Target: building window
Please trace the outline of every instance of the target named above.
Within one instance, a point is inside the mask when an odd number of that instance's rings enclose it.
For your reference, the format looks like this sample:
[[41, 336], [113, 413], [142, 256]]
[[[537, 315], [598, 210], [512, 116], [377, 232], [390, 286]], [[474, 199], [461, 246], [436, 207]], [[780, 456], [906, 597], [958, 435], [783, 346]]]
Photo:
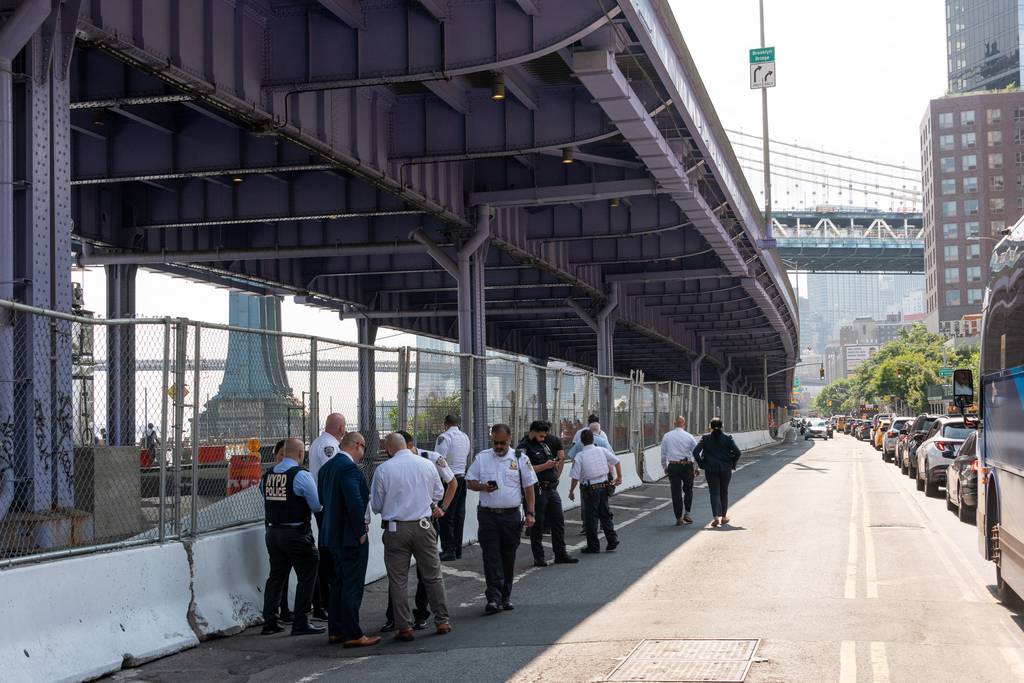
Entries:
[[966, 275], [968, 282], [981, 282], [981, 266], [971, 266], [966, 269], [967, 271]]
[[967, 303], [970, 305], [982, 303], [983, 295], [982, 289], [976, 288], [972, 288], [967, 290]]
[[991, 170], [999, 170], [1003, 168], [1003, 153], [990, 153], [988, 156], [988, 168]]
[[944, 282], [947, 284], [959, 284], [959, 275], [960, 271], [959, 268], [952, 267], [950, 268], [945, 268], [944, 275]]
[[980, 223], [976, 221], [970, 221], [965, 223], [965, 235], [967, 238], [978, 237], [980, 233]]
[[960, 292], [957, 288], [952, 290], [947, 290], [945, 293], [945, 302], [947, 306], [957, 306], [961, 305], [961, 299]]
[[987, 132], [987, 143], [989, 147], [996, 147], [1001, 146], [1002, 142], [1002, 131], [997, 130]]
[[946, 201], [942, 203], [942, 213], [943, 217], [951, 217], [956, 216], [957, 212], [957, 201]]
[[961, 167], [964, 172], [976, 170], [977, 166], [977, 156], [973, 154], [968, 155], [963, 155], [961, 158]]
[[1020, 145], [1024, 144], [1024, 129], [1020, 128], [1016, 128], [1014, 134], [1014, 145]]
[[1001, 108], [996, 108], [994, 109], [987, 109], [987, 115], [986, 120], [989, 125], [1001, 123]]
[[961, 112], [960, 113], [960, 122], [961, 126], [973, 126], [975, 123], [975, 110], [966, 110]]
[[944, 223], [943, 226], [943, 235], [944, 239], [949, 240], [954, 240], [958, 238], [958, 234], [959, 232], [957, 223]]
[[1024, 122], [1024, 108], [1019, 107], [1014, 109], [1014, 122]]
[[[942, 157], [940, 160], [940, 171], [944, 174], [954, 173], [956, 169], [954, 157]], [[1024, 156], [1022, 156], [1022, 166], [1024, 166]]]
[[978, 215], [979, 209], [979, 204], [978, 200], [970, 199], [972, 200], [964, 200], [964, 214], [967, 216], [974, 216]]
[[1016, 201], [1016, 205], [1018, 210], [1024, 210], [1024, 197], [1018, 197]]
[[[1004, 175], [994, 175], [989, 177], [989, 189], [993, 191], [1003, 191], [1005, 188]], [[966, 178], [965, 180], [965, 189], [966, 187]]]
[[948, 245], [944, 247], [944, 260], [948, 262], [949, 261], [955, 261], [959, 260], [959, 250], [957, 245]]
[[981, 245], [977, 243], [967, 245], [967, 259], [972, 260], [980, 258], [981, 254]]
[[1024, 152], [1015, 152], [1015, 166], [1018, 168], [1024, 168]]
[[[995, 215], [1002, 214], [1005, 209], [1005, 202], [1004, 198], [998, 197], [993, 197], [989, 199], [989, 209], [990, 213]], [[974, 215], [973, 213], [968, 215]]]
[[[949, 112], [938, 114], [938, 127], [945, 129], [953, 128], [953, 114]], [[1022, 120], [1024, 120], [1024, 109], [1019, 109], [1022, 115]]]
[[967, 149], [976, 148], [976, 134], [972, 132], [961, 134], [961, 144], [962, 148]]
[[939, 147], [940, 151], [951, 151], [955, 149], [955, 138], [951, 133], [946, 135], [941, 135], [939, 139]]
[[956, 179], [943, 179], [941, 182], [941, 191], [942, 195], [951, 195], [956, 193]]
[[1005, 230], [1005, 221], [1001, 220], [993, 220], [990, 224], [990, 234], [993, 236], [1001, 236], [1002, 231]]
[[973, 176], [963, 177], [963, 191], [966, 193], [976, 193], [978, 190], [978, 181], [977, 177]]

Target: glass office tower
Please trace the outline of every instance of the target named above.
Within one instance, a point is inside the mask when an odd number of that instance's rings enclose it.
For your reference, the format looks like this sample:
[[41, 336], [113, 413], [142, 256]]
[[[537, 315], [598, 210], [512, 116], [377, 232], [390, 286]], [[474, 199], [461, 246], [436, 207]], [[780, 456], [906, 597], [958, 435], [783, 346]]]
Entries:
[[946, 0], [947, 66], [949, 93], [959, 93], [1020, 87], [1022, 71], [1020, 50], [1024, 4], [1021, 0]]

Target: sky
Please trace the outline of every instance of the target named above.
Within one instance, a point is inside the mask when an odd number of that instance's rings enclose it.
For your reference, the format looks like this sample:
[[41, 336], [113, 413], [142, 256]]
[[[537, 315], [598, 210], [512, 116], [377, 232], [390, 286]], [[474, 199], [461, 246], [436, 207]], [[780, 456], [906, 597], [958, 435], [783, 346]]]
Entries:
[[[770, 138], [919, 168], [918, 128], [929, 99], [943, 96], [946, 87], [945, 62], [944, 5], [940, 0], [765, 0], [766, 43], [776, 48], [777, 86], [769, 91]], [[748, 49], [759, 46], [758, 0], [672, 0], [671, 6], [724, 127], [760, 135], [761, 129], [760, 93], [749, 89]], [[137, 314], [149, 316], [181, 316], [214, 322], [227, 323], [227, 290], [141, 270], [137, 279]], [[283, 329], [354, 341], [355, 323], [338, 319], [337, 313], [297, 305], [286, 295], [282, 307]], [[84, 284], [87, 309], [105, 315], [105, 279], [102, 269], [74, 273], [74, 280]], [[414, 344], [413, 337], [382, 329], [377, 340], [384, 346]], [[749, 176], [755, 197], [763, 198], [760, 176]], [[777, 190], [776, 207], [787, 198]]]

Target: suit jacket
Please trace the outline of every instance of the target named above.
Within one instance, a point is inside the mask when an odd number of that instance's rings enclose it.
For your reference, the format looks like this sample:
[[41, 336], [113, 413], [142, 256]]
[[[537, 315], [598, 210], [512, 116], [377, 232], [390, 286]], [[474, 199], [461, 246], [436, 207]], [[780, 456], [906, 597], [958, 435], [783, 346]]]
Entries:
[[322, 465], [318, 475], [318, 487], [321, 501], [324, 507], [323, 518], [323, 525], [320, 531], [320, 543], [325, 546], [337, 548], [358, 546], [360, 538], [368, 532], [365, 517], [370, 496], [369, 488], [362, 473], [354, 462], [345, 453], [339, 453]]
[[735, 469], [737, 462], [741, 456], [741, 452], [731, 435], [721, 433], [719, 439], [711, 433], [702, 436], [698, 444], [694, 449], [693, 454], [698, 463], [699, 467], [707, 471], [713, 471], [720, 472]]

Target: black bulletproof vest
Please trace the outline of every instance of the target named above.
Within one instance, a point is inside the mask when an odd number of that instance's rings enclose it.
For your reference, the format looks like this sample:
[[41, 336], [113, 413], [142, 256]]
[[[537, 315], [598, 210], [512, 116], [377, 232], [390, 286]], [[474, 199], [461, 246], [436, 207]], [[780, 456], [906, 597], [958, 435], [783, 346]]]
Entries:
[[294, 492], [294, 481], [296, 474], [304, 469], [300, 466], [295, 466], [282, 473], [274, 472], [272, 468], [264, 474], [262, 482], [262, 489], [264, 493], [265, 509], [265, 524], [309, 524], [311, 515], [311, 511], [306, 499]]
[[[518, 444], [518, 449], [522, 451], [529, 459], [534, 468], [555, 459], [549, 448], [545, 442], [537, 443], [527, 438]], [[539, 481], [550, 482], [556, 482], [559, 480], [557, 469], [549, 469], [535, 474]]]

